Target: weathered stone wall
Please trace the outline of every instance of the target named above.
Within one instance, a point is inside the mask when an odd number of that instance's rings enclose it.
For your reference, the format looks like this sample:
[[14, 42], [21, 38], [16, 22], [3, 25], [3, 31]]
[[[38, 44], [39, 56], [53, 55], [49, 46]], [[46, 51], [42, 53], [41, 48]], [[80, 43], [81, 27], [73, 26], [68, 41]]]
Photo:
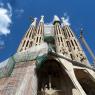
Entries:
[[15, 65], [14, 69], [10, 77], [8, 77], [0, 79], [0, 95], [31, 95], [32, 91], [30, 90], [33, 90], [29, 88], [32, 88], [32, 82], [31, 84], [32, 78], [33, 74], [32, 76], [33, 68], [33, 63], [35, 63], [35, 61], [26, 61], [28, 62], [23, 62]]

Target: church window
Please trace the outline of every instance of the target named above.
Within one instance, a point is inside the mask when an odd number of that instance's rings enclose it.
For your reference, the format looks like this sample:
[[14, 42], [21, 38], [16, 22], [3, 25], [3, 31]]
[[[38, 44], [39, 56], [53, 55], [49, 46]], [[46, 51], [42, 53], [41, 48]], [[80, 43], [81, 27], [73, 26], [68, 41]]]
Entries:
[[22, 46], [24, 46], [26, 41], [27, 40], [24, 41]]
[[69, 41], [66, 42], [68, 47], [69, 51], [71, 51], [71, 45]]
[[38, 41], [38, 36], [36, 41], [37, 43]]
[[27, 47], [29, 43], [29, 42], [28, 40], [26, 46]]
[[61, 38], [60, 36], [61, 42], [63, 42], [62, 36]]
[[75, 47], [73, 41], [71, 40], [72, 45], [75, 50]]
[[76, 45], [77, 47], [78, 45], [75, 39], [74, 40], [74, 41]]
[[71, 53], [70, 56], [73, 61], [74, 59], [74, 57]]

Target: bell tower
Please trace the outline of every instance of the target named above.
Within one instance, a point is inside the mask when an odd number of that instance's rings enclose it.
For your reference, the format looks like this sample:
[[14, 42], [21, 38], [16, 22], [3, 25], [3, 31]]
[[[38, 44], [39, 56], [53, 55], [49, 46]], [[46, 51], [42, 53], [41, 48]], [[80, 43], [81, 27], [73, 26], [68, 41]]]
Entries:
[[14, 55], [10, 57], [6, 60], [1, 63], [0, 64], [0, 95], [95, 95], [95, 70], [94, 68], [90, 66], [89, 62], [82, 48], [69, 23], [68, 20], [63, 17], [61, 19], [57, 16], [55, 15], [52, 23], [45, 23], [44, 20], [44, 16], [41, 16], [41, 18], [39, 21], [35, 18], [27, 31], [21, 42], [17, 51]]
[[63, 31], [61, 26], [61, 22], [59, 18], [58, 18], [55, 14], [53, 23], [54, 25], [54, 32], [55, 36], [53, 37], [55, 37], [56, 51], [58, 53], [60, 53], [66, 56], [66, 57], [69, 56], [68, 53], [68, 47], [66, 47], [65, 38], [64, 34], [63, 36]]
[[33, 44], [34, 46], [39, 45], [44, 42], [44, 16], [41, 16], [41, 18], [39, 24], [38, 24], [35, 36], [33, 40]]
[[34, 20], [27, 31], [20, 44], [17, 51], [18, 52], [24, 51], [30, 48], [31, 46], [32, 48], [33, 41], [36, 31], [36, 25], [37, 21], [36, 23], [37, 19], [38, 18], [34, 18]]
[[67, 48], [68, 46], [68, 51], [72, 60], [77, 60], [75, 61], [81, 62], [85, 64], [89, 65], [89, 62], [80, 44], [78, 40], [75, 35], [70, 26], [65, 20], [66, 19], [62, 18], [63, 28], [62, 27], [63, 31], [63, 34], [65, 38], [66, 43], [65, 41]]

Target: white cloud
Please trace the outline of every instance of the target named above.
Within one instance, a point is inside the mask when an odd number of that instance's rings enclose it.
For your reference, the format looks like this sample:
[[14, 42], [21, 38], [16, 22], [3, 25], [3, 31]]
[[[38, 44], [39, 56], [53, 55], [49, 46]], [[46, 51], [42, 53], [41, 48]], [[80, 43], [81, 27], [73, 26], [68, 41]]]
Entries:
[[[10, 25], [12, 22], [11, 18], [12, 14], [12, 9], [9, 3], [7, 4], [8, 8], [0, 7], [0, 35], [6, 35], [10, 33], [10, 28], [9, 30]], [[3, 3], [2, 2], [2, 4], [3, 4]]]

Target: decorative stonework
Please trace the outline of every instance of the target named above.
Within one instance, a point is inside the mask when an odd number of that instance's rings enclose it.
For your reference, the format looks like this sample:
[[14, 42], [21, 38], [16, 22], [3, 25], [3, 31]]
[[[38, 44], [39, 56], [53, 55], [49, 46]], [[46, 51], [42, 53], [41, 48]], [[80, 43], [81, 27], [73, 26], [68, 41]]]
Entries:
[[20, 44], [16, 54], [15, 54], [0, 64], [0, 95], [95, 95], [95, 68], [91, 67], [89, 62], [79, 42], [71, 28], [69, 23], [65, 22], [63, 18], [61, 22], [58, 16], [55, 15], [54, 18], [53, 23], [47, 24], [44, 21], [44, 16], [41, 16], [41, 20], [37, 23], [37, 18], [34, 18], [34, 20], [23, 38]]

